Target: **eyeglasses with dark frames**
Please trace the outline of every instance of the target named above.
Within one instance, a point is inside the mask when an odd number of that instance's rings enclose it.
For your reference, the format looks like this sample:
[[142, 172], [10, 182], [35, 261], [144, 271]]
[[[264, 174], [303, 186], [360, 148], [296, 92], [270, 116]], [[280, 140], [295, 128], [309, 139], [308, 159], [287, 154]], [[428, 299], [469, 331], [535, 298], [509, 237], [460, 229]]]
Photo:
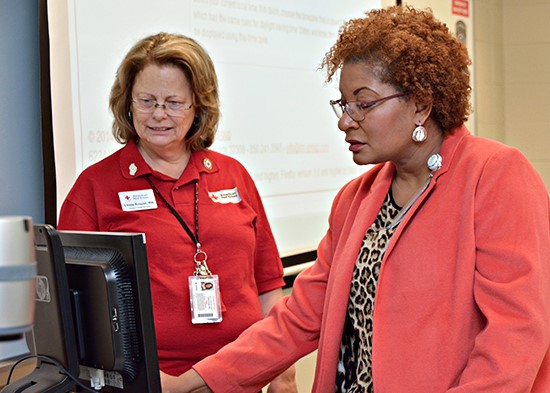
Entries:
[[372, 101], [363, 102], [359, 101], [342, 102], [342, 99], [336, 100], [330, 100], [330, 104], [334, 112], [338, 118], [341, 118], [345, 112], [351, 119], [357, 122], [364, 120], [365, 116], [365, 112], [370, 110], [379, 104], [390, 99], [401, 97], [405, 95], [404, 91], [395, 94], [377, 99]]

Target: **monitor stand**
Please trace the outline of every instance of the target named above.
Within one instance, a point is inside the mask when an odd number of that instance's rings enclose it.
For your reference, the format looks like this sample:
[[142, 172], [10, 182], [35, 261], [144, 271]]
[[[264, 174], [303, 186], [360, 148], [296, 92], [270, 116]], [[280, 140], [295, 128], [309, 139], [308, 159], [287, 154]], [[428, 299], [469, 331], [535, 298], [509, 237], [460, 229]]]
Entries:
[[33, 372], [22, 378], [4, 387], [0, 392], [1, 393], [67, 393], [74, 389], [75, 383], [66, 375], [61, 372], [58, 367], [52, 364], [42, 361]]

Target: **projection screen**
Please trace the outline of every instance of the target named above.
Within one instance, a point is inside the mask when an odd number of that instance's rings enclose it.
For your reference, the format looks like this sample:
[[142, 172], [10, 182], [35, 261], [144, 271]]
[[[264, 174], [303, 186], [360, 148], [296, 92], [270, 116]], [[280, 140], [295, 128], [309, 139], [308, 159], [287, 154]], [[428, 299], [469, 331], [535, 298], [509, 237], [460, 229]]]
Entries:
[[48, 2], [50, 34], [53, 121], [59, 207], [79, 173], [85, 168], [120, 148], [111, 135], [112, 116], [108, 110], [108, 97], [117, 67], [124, 55], [135, 42], [144, 36], [162, 31], [186, 34], [198, 40], [207, 50], [215, 63], [220, 85], [222, 119], [212, 149], [233, 156], [244, 164], [254, 179], [262, 196], [282, 257], [315, 249], [327, 228], [327, 219], [333, 197], [346, 182], [368, 169], [355, 165], [344, 141], [344, 135], [337, 127], [337, 121], [328, 104], [329, 99], [339, 98], [338, 81], [325, 85], [324, 72], [318, 68], [322, 58], [336, 39], [339, 28], [346, 19], [363, 16], [365, 11], [380, 7], [380, 1], [340, 0], [336, 1], [302, 0], [298, 1], [236, 0], [163, 0], [154, 2], [139, 0], [70, 0]]

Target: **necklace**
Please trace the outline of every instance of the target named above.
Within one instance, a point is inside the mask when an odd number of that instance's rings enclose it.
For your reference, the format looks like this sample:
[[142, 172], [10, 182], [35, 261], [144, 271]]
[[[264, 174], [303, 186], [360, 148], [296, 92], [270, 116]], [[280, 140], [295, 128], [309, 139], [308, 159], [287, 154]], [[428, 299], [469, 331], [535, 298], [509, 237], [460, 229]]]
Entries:
[[422, 187], [411, 197], [392, 222], [386, 226], [386, 230], [394, 229], [402, 220], [405, 215], [417, 200], [424, 192], [428, 187], [433, 176], [433, 173], [430, 174]]
[[438, 154], [433, 154], [428, 160], [427, 164], [431, 172], [424, 184], [408, 201], [395, 218], [391, 223], [386, 226], [386, 230], [394, 229], [402, 220], [405, 215], [410, 209], [417, 200], [425, 191], [428, 187], [430, 183], [434, 173], [441, 168], [442, 162], [442, 157]]

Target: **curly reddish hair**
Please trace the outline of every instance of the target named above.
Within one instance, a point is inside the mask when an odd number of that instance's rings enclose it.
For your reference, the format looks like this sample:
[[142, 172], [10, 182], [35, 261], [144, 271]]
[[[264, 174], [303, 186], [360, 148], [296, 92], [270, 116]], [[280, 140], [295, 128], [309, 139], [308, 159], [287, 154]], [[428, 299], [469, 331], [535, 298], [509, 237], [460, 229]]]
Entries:
[[465, 122], [471, 112], [470, 96], [471, 92], [469, 66], [471, 62], [465, 46], [450, 32], [446, 25], [436, 19], [430, 9], [424, 11], [408, 6], [395, 6], [383, 9], [376, 9], [366, 13], [366, 18], [348, 20], [340, 29], [339, 38], [322, 60], [321, 67], [327, 70], [327, 82], [331, 82], [332, 78], [344, 63], [354, 63], [363, 62], [373, 65], [381, 82], [390, 84], [404, 92], [410, 97], [415, 97], [419, 102], [433, 105], [431, 116], [446, 134]]

